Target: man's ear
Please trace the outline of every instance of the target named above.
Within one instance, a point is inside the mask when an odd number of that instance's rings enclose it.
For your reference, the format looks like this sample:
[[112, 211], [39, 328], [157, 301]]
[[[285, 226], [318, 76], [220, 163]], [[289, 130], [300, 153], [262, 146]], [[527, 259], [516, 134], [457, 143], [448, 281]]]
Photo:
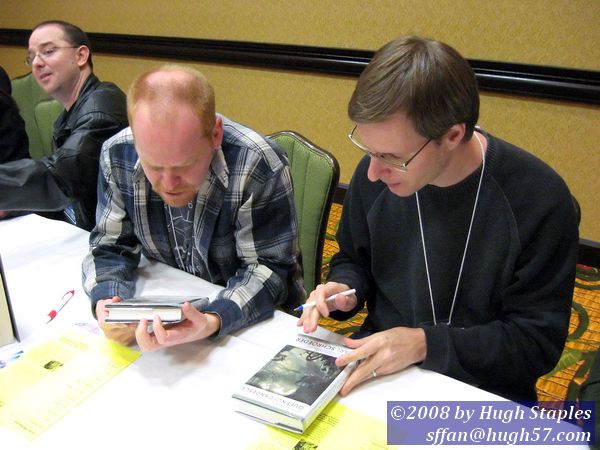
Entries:
[[212, 146], [214, 150], [221, 146], [223, 137], [223, 126], [221, 117], [217, 115], [216, 118], [211, 135]]
[[466, 129], [466, 123], [459, 123], [461, 124], [456, 124], [449, 128], [443, 137], [444, 142], [445, 141], [449, 148], [454, 148], [458, 146], [462, 141], [465, 135]]
[[84, 67], [88, 62], [90, 54], [90, 51], [88, 47], [84, 45], [82, 45], [77, 48], [78, 66], [80, 67]]

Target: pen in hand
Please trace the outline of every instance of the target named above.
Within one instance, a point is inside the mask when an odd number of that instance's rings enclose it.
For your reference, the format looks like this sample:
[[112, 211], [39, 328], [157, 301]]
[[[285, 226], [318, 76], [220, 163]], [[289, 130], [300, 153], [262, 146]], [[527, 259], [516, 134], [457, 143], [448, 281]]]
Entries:
[[54, 309], [51, 310], [47, 315], [46, 323], [48, 323], [53, 320], [56, 316], [63, 308], [74, 295], [75, 291], [73, 290], [69, 290], [71, 291], [68, 291], [62, 296], [60, 304]]
[[[350, 290], [343, 291], [332, 295], [326, 298], [325, 301], [333, 301], [336, 297], [338, 295], [343, 295], [348, 296], [354, 294], [356, 291], [356, 289], [348, 289]], [[293, 310], [296, 311], [301, 311], [306, 308], [313, 307], [316, 305], [316, 302], [312, 301], [299, 306]]]

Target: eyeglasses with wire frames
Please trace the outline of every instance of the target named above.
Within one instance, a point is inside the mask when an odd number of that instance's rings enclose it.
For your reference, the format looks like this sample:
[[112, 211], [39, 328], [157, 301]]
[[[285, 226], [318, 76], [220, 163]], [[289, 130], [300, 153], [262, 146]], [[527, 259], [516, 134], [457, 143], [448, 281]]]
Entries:
[[404, 172], [408, 172], [408, 165], [433, 139], [429, 138], [409, 159], [405, 161], [401, 158], [395, 155], [387, 153], [375, 153], [367, 148], [354, 137], [354, 134], [357, 128], [357, 125], [355, 125], [348, 137], [353, 144], [363, 152], [372, 158], [376, 158], [383, 163], [389, 166]]
[[38, 57], [45, 61], [53, 56], [57, 51], [61, 49], [73, 48], [77, 48], [80, 46], [51, 46], [41, 51], [36, 53], [28, 54], [24, 61], [27, 66], [31, 67], [36, 57]]

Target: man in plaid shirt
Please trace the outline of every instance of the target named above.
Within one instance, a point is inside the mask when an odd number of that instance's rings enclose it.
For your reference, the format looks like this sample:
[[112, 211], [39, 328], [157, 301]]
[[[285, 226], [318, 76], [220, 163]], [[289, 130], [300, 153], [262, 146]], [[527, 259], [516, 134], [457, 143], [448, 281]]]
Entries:
[[[143, 352], [213, 336], [222, 336], [272, 316], [275, 306], [290, 308], [298, 304], [304, 295], [298, 262], [297, 227], [290, 172], [287, 160], [281, 150], [254, 131], [215, 113], [214, 92], [203, 75], [189, 68], [178, 66], [164, 66], [145, 73], [134, 82], [128, 94], [128, 113], [131, 126], [105, 142], [101, 155], [98, 194], [97, 224], [90, 236], [90, 252], [83, 261], [84, 288], [92, 301], [92, 309], [107, 337], [129, 345], [135, 338]], [[147, 322], [143, 319], [138, 326], [104, 323], [108, 313], [105, 305], [134, 296], [135, 272], [142, 254], [225, 287], [203, 311], [197, 311], [188, 302], [182, 307], [186, 320], [167, 329], [155, 318], [152, 333], [147, 332]]]

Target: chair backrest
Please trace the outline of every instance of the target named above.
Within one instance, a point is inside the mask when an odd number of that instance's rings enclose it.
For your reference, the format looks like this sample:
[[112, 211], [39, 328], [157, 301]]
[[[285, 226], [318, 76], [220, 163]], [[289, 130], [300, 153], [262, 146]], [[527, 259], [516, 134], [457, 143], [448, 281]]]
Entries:
[[[47, 127], [43, 126], [43, 132], [37, 125], [35, 108], [41, 102], [51, 100], [48, 94], [39, 86], [31, 73], [11, 80], [12, 88], [12, 95], [17, 103], [21, 115], [25, 122], [26, 132], [29, 139], [29, 150], [31, 158], [38, 159], [47, 154], [47, 150], [44, 146], [44, 142], [48, 142], [48, 138], [45, 134], [42, 138], [41, 132], [47, 133]], [[52, 127], [50, 127], [50, 144], [52, 137]], [[47, 120], [53, 119], [48, 116]], [[52, 149], [50, 145], [50, 154]]]
[[[47, 100], [46, 101], [42, 101], [35, 105], [34, 114], [35, 121], [39, 134], [41, 146], [40, 149], [42, 151], [35, 152], [37, 157], [32, 156], [32, 158], [37, 159], [42, 156], [50, 156], [53, 151], [53, 137], [54, 123], [64, 108], [57, 100]], [[42, 152], [41, 156], [37, 155]], [[30, 155], [32, 149], [30, 147]]]
[[308, 294], [320, 283], [323, 246], [329, 213], [339, 178], [339, 165], [335, 157], [325, 150], [320, 148], [301, 135], [292, 131], [282, 131], [266, 136], [281, 147], [287, 154], [290, 164], [298, 222], [299, 242], [303, 272], [304, 286]]

